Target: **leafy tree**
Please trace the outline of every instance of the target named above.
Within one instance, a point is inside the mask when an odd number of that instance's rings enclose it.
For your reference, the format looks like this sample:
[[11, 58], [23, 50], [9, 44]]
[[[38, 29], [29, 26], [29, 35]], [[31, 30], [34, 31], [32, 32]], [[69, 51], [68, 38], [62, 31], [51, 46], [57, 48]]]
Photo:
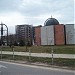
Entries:
[[20, 41], [19, 45], [22, 46], [26, 45], [25, 44], [23, 40], [20, 40]]
[[15, 40], [14, 45], [14, 46], [18, 46], [17, 42]]

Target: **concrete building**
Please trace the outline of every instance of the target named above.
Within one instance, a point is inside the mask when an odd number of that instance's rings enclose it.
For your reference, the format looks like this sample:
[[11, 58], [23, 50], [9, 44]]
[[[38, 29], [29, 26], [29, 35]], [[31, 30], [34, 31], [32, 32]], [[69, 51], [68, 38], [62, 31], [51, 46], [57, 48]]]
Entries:
[[25, 24], [23, 25], [17, 25], [16, 28], [16, 34], [17, 44], [18, 42], [19, 44], [20, 40], [24, 41], [25, 45], [30, 44], [31, 46], [32, 42], [32, 38], [33, 40], [32, 35], [32, 25]]
[[45, 26], [41, 27], [41, 45], [54, 45], [54, 26], [52, 25], [50, 26]]
[[[74, 24], [69, 24], [65, 25], [63, 24], [59, 24], [58, 20], [54, 18], [50, 17], [52, 18], [49, 18], [45, 21], [44, 26], [40, 27], [36, 27], [35, 30], [35, 41], [36, 45], [60, 45], [71, 44], [75, 44], [75, 40], [74, 37], [75, 39], [74, 30]], [[41, 35], [41, 39], [40, 37]], [[41, 30], [40, 31], [40, 29], [41, 29]]]
[[27, 24], [23, 25], [17, 25], [16, 28], [16, 36], [17, 42], [18, 44], [20, 40], [23, 40], [25, 43], [25, 45], [29, 44], [38, 45], [36, 46], [43, 45], [60, 45], [71, 44], [75, 44], [75, 35], [74, 28], [74, 24], [69, 24], [63, 25], [65, 24], [59, 24], [59, 21], [57, 19], [50, 17], [52, 18], [49, 18], [45, 21], [44, 26], [41, 26], [41, 25], [33, 27], [32, 25], [25, 25]]
[[65, 27], [66, 39], [66, 44], [75, 44], [74, 41], [74, 24], [66, 24]]
[[55, 44], [56, 45], [64, 45], [65, 43], [65, 36], [64, 25], [62, 24], [58, 25], [55, 25], [54, 28], [54, 36], [55, 40], [54, 38]]
[[41, 45], [54, 45], [55, 44], [54, 41], [54, 25], [59, 25], [59, 23], [57, 19], [50, 17], [52, 18], [48, 18], [45, 22], [43, 27], [41, 27]]

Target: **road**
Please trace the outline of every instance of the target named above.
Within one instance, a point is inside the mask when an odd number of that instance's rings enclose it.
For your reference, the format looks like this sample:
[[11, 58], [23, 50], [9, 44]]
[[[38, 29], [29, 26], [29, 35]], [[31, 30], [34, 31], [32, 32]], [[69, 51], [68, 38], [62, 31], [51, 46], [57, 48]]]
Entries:
[[[29, 56], [30, 55], [34, 57], [47, 57], [51, 58], [52, 56], [52, 54], [46, 53], [30, 53], [29, 55], [29, 52], [14, 52], [14, 55], [25, 56]], [[53, 54], [53, 58], [62, 58], [75, 59], [75, 54]], [[7, 51], [2, 51], [2, 55], [3, 54], [13, 55], [13, 52]], [[0, 53], [1, 55], [1, 50]]]
[[36, 66], [23, 64], [12, 63], [8, 62], [0, 61], [0, 75], [74, 75], [75, 74], [74, 71], [61, 69], [52, 68], [44, 67]]

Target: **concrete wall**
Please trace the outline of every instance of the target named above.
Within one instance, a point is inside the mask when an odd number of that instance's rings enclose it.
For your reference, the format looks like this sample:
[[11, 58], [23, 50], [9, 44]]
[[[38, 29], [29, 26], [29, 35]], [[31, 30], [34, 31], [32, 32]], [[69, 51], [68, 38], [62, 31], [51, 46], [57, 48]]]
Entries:
[[75, 43], [74, 40], [74, 24], [67, 24], [65, 25], [66, 37], [66, 44], [74, 44]]
[[51, 26], [47, 26], [41, 27], [41, 45], [54, 45], [54, 26], [53, 25]]
[[64, 45], [65, 43], [65, 38], [64, 29], [64, 25], [55, 25], [54, 28], [55, 33], [54, 31], [55, 39], [55, 45]]

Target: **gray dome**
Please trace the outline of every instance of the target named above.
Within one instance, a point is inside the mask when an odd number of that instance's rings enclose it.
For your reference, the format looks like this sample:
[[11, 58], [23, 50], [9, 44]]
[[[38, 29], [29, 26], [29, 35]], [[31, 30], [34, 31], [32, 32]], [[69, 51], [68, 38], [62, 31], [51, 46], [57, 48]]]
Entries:
[[44, 26], [55, 25], [59, 25], [59, 23], [57, 19], [53, 18], [49, 18], [45, 21]]

